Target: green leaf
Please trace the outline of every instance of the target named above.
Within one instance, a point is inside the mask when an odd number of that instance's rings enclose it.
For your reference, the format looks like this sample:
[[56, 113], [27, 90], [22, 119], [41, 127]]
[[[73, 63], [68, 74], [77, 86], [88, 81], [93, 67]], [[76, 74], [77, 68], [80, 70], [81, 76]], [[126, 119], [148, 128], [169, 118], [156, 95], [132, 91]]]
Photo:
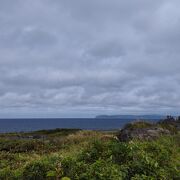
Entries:
[[56, 171], [48, 171], [47, 173], [47, 177], [56, 177]]

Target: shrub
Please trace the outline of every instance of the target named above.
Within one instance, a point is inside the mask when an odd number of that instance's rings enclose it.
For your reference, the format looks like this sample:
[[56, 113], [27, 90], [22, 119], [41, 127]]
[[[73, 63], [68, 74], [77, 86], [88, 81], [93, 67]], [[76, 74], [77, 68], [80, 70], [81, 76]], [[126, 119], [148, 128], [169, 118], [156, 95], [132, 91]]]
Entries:
[[102, 180], [121, 180], [125, 175], [121, 170], [119, 166], [110, 162], [103, 160], [97, 160], [87, 168], [85, 172], [80, 175], [79, 174], [79, 179], [86, 180], [92, 179], [97, 180], [95, 179]]
[[83, 161], [85, 161], [87, 163], [92, 163], [99, 159], [107, 159], [111, 156], [111, 152], [109, 148], [108, 147], [108, 143], [100, 141], [101, 140], [96, 140], [92, 142], [89, 147], [88, 147], [78, 156], [78, 160]]
[[2, 180], [4, 179], [7, 180], [5, 179], [9, 180], [13, 180], [13, 173], [9, 167], [7, 167], [0, 170], [0, 179], [2, 179]]
[[47, 173], [49, 169], [49, 168], [48, 164], [42, 163], [38, 161], [34, 161], [36, 162], [32, 162], [25, 166], [23, 173], [23, 178], [26, 180], [44, 180], [46, 177]]

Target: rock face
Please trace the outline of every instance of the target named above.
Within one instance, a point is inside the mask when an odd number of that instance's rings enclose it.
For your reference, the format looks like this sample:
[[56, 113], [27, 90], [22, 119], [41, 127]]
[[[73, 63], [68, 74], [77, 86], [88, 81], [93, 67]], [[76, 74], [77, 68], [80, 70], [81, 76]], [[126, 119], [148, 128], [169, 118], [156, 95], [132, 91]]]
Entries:
[[145, 140], [150, 140], [155, 139], [161, 136], [162, 135], [169, 135], [170, 133], [170, 131], [162, 128], [153, 127], [155, 128], [146, 128], [130, 130], [126, 129], [125, 130], [121, 130], [121, 131], [118, 136], [118, 139], [121, 141], [128, 141], [134, 139], [132, 138], [136, 139]]
[[[168, 130], [160, 127], [158, 127], [154, 124], [155, 125], [151, 124], [150, 123], [148, 128], [146, 123], [146, 127], [139, 127], [139, 124], [144, 124], [141, 122], [133, 122], [133, 123], [129, 125], [123, 129], [119, 132], [118, 136], [117, 136], [120, 141], [129, 141], [133, 139], [146, 140], [152, 140], [157, 138], [163, 135], [169, 135], [172, 133]], [[136, 128], [133, 128], [134, 127]]]

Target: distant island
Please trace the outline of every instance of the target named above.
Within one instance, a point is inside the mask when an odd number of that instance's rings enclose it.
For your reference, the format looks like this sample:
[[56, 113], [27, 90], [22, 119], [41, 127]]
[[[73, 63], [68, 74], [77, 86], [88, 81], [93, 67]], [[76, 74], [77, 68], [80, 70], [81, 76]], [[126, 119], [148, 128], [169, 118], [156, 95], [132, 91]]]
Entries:
[[105, 119], [103, 118], [110, 119], [131, 119], [129, 120], [133, 119], [137, 119], [141, 120], [139, 119], [148, 120], [152, 120], [150, 119], [154, 120], [158, 120], [163, 119], [167, 116], [163, 115], [99, 115], [94, 118]]

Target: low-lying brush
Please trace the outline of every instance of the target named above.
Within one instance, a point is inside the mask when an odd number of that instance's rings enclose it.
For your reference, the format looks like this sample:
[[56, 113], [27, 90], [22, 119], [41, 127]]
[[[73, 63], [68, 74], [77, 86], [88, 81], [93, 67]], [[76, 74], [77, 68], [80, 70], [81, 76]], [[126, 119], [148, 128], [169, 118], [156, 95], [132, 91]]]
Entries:
[[[146, 141], [132, 140], [128, 142], [120, 142], [114, 138], [107, 138], [106, 140], [102, 140], [104, 136], [112, 136], [112, 133], [110, 134], [102, 132], [88, 131], [79, 131], [64, 137], [56, 136], [53, 138], [35, 141], [27, 140], [14, 141], [5, 139], [0, 141], [0, 179], [5, 180], [45, 180], [43, 179], [51, 180], [55, 179], [72, 180], [130, 180], [130, 179], [135, 180], [145, 179], [153, 180], [180, 179], [180, 142], [179, 144], [180, 134], [159, 137], [158, 139], [151, 141]], [[47, 144], [50, 143], [49, 147], [45, 145], [41, 146], [42, 145], [36, 146], [39, 142]], [[31, 146], [27, 143], [34, 144]], [[31, 152], [28, 148], [33, 149]]]
[[135, 129], [147, 128], [155, 126], [155, 124], [150, 122], [144, 121], [140, 120], [142, 121], [137, 121], [129, 123], [124, 126], [124, 129], [134, 130]]

